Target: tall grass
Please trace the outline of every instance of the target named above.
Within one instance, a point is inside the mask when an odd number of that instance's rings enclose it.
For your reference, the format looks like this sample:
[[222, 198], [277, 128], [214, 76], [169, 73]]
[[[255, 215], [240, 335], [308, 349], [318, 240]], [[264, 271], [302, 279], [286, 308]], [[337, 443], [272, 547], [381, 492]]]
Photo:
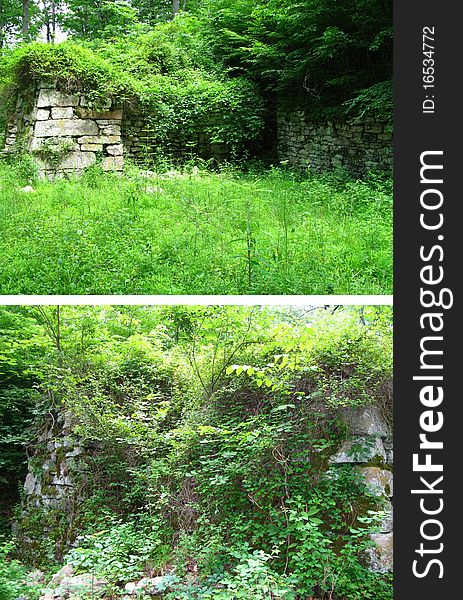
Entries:
[[250, 294], [391, 294], [391, 182], [365, 181], [341, 181], [325, 177], [300, 178], [279, 168], [247, 175], [230, 169], [211, 173], [197, 168], [145, 174], [133, 168], [123, 176], [104, 174], [95, 167], [79, 179], [32, 182], [34, 192], [21, 191], [31, 175], [17, 166], [0, 163], [0, 294]]

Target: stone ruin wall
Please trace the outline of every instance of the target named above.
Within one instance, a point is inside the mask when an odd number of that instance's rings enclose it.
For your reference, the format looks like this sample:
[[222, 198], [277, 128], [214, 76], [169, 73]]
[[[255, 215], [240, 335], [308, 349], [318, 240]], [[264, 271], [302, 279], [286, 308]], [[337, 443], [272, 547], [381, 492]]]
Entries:
[[81, 173], [88, 167], [99, 162], [105, 171], [123, 171], [123, 148], [121, 137], [122, 109], [113, 106], [110, 98], [102, 105], [96, 106], [82, 93], [69, 93], [57, 90], [54, 82], [43, 81], [38, 83], [33, 91], [18, 96], [15, 112], [7, 127], [4, 155], [13, 152], [18, 148], [30, 153], [35, 159], [41, 176], [53, 177], [57, 174]]
[[393, 571], [393, 444], [391, 427], [379, 407], [375, 406], [339, 409], [339, 416], [347, 426], [349, 433], [348, 439], [342, 444], [337, 453], [330, 458], [330, 462], [335, 465], [350, 464], [359, 467], [369, 489], [378, 499], [385, 514], [378, 533], [372, 534], [371, 538], [375, 543], [374, 548], [370, 549], [370, 569], [379, 572]]
[[[370, 551], [370, 566], [372, 570], [379, 572], [393, 571], [393, 524], [392, 513], [393, 491], [393, 447], [390, 427], [377, 406], [340, 409], [338, 415], [348, 428], [349, 436], [330, 460], [333, 470], [338, 465], [350, 465], [359, 467], [369, 488], [378, 499], [385, 514], [380, 531], [372, 536], [375, 545]], [[46, 425], [29, 451], [28, 472], [24, 486], [24, 497], [22, 507], [23, 518], [38, 509], [53, 509], [65, 512], [71, 510], [73, 503], [80, 500], [80, 486], [85, 479], [85, 457], [99, 449], [84, 446], [72, 432], [72, 423], [69, 415], [60, 414], [53, 422]], [[358, 447], [362, 448], [361, 455], [353, 450]], [[26, 546], [34, 542], [31, 540], [23, 540]]]
[[[184, 136], [180, 133], [161, 147], [150, 125], [154, 115], [144, 114], [136, 107], [124, 111], [109, 100], [102, 106], [93, 106], [83, 93], [67, 93], [56, 89], [56, 82], [42, 81], [37, 84], [35, 89], [19, 96], [14, 114], [8, 125], [4, 153], [9, 153], [20, 147], [33, 155], [43, 176], [52, 177], [56, 174], [82, 173], [86, 168], [98, 162], [105, 171], [123, 171], [124, 156], [141, 163], [160, 154], [181, 162], [194, 156], [221, 160], [227, 158], [229, 150], [226, 144], [212, 143], [204, 128], [199, 125]], [[392, 127], [389, 122], [370, 119], [361, 123], [337, 122], [315, 123], [302, 111], [278, 113], [276, 143], [278, 159], [303, 172], [309, 168], [317, 173], [339, 167], [359, 176], [363, 176], [374, 170], [392, 172]]]
[[181, 162], [196, 156], [205, 159], [214, 158], [218, 160], [224, 159], [229, 155], [229, 150], [226, 144], [212, 143], [202, 127], [198, 125], [188, 132], [188, 138], [180, 134], [172, 138], [161, 147], [155, 135], [150, 126], [150, 118], [154, 118], [154, 115], [145, 115], [140, 112], [135, 111], [124, 116], [122, 123], [122, 138], [126, 156], [137, 162], [141, 162], [158, 157], [159, 155], [168, 157]]
[[302, 111], [280, 112], [277, 117], [277, 153], [280, 161], [288, 161], [289, 165], [303, 171], [308, 169], [318, 172], [341, 168], [358, 176], [365, 176], [371, 171], [382, 171], [391, 173], [393, 165], [392, 136], [392, 125], [386, 121], [367, 119], [363, 122], [335, 122], [315, 123]]

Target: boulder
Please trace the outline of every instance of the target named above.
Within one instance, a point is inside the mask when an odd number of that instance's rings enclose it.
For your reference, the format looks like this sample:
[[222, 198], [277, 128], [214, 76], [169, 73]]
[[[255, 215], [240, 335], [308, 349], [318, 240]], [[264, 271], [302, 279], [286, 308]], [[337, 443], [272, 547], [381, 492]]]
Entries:
[[113, 145], [107, 146], [106, 150], [109, 155], [116, 156], [121, 156], [123, 153], [123, 149], [122, 144], [117, 144]]
[[51, 583], [53, 585], [60, 585], [63, 580], [63, 579], [72, 577], [74, 574], [74, 569], [72, 565], [68, 564], [66, 564], [56, 573], [52, 576]]
[[117, 109], [110, 111], [100, 111], [96, 110], [79, 108], [76, 113], [82, 118], [91, 118], [101, 120], [111, 120], [120, 121], [122, 118], [122, 109]]
[[136, 590], [137, 582], [128, 582], [127, 584], [126, 582], [124, 589], [127, 594], [132, 594], [136, 593]]
[[94, 597], [103, 595], [107, 586], [107, 581], [104, 579], [100, 579], [89, 573], [83, 573], [81, 574], [63, 578], [58, 588], [55, 589], [55, 595], [62, 597], [81, 596], [86, 596], [86, 595]]
[[379, 468], [381, 467], [367, 466], [360, 469], [363, 474], [370, 490], [374, 495], [378, 496], [393, 497], [393, 475], [390, 470]]
[[163, 594], [169, 586], [170, 577], [160, 576], [149, 578], [145, 577], [136, 582], [129, 582], [125, 585], [124, 594], [128, 596], [140, 596], [144, 595], [155, 596], [159, 596]]
[[81, 144], [80, 146], [80, 150], [86, 152], [102, 152], [103, 150], [103, 145], [101, 144]]
[[102, 163], [102, 167], [104, 171], [119, 171], [123, 170], [124, 163], [122, 156], [111, 156], [103, 159]]
[[78, 144], [116, 144], [120, 142], [120, 136], [101, 136], [95, 135], [89, 136], [85, 135], [87, 136], [82, 136], [78, 138]]
[[38, 569], [29, 572], [26, 577], [26, 584], [29, 586], [34, 586], [36, 585], [44, 582], [45, 575], [44, 572]]
[[47, 109], [38, 109], [36, 115], [36, 120], [43, 121], [48, 120], [50, 116], [50, 111]]
[[96, 163], [96, 154], [92, 152], [72, 152], [62, 159], [59, 165], [59, 169], [70, 170], [82, 170]]
[[391, 503], [389, 502], [383, 508], [385, 515], [380, 524], [380, 533], [393, 533], [393, 508]]
[[334, 455], [330, 457], [330, 463], [340, 464], [349, 463], [364, 463], [368, 462], [374, 458], [378, 458], [384, 461], [386, 460], [386, 455], [383, 444], [381, 439], [374, 436], [357, 436], [359, 437], [345, 441], [341, 446], [338, 452]]
[[380, 533], [372, 534], [371, 538], [376, 545], [370, 549], [370, 568], [374, 571], [383, 573], [388, 572], [393, 570], [393, 534], [392, 533]]
[[121, 129], [120, 125], [102, 125], [101, 128], [103, 135], [112, 136], [120, 136], [121, 134]]
[[361, 407], [347, 407], [340, 409], [340, 415], [342, 419], [350, 428], [352, 433], [362, 435], [372, 435], [385, 436], [389, 433], [387, 425], [379, 407], [372, 405], [371, 406]]
[[[26, 477], [24, 485], [24, 490], [27, 495], [31, 495], [34, 491], [36, 482], [33, 473], [29, 472]], [[25, 188], [21, 188], [20, 192], [21, 191], [28, 193], [32, 190], [26, 190]], [[32, 187], [30, 186], [26, 186], [27, 188]]]
[[52, 119], [73, 119], [74, 117], [74, 112], [72, 107], [52, 107], [51, 110], [51, 115]]

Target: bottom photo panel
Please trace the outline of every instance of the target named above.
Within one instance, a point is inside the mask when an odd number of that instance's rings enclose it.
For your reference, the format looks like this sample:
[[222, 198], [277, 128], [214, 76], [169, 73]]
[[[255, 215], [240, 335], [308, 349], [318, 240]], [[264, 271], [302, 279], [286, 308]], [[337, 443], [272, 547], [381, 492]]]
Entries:
[[0, 600], [123, 599], [199, 599], [392, 600], [393, 477], [392, 306], [212, 306], [200, 305], [110, 306], [52, 306], [0, 306]]

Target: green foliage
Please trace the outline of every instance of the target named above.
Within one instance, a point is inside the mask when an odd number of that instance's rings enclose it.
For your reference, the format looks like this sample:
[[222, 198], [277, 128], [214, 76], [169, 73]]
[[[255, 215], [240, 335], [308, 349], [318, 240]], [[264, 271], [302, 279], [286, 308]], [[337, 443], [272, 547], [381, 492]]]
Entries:
[[[269, 597], [288, 599], [312, 595], [315, 589], [348, 600], [391, 600], [389, 577], [369, 572], [364, 559], [372, 543], [369, 536], [385, 516], [356, 467], [331, 465], [329, 460], [348, 433], [335, 407], [347, 405], [338, 398], [334, 404], [327, 384], [341, 373], [347, 390], [356, 390], [355, 406], [381, 402], [381, 392], [391, 376], [391, 310], [372, 307], [314, 311], [260, 308], [201, 306], [197, 307], [73, 307], [29, 310], [13, 314], [13, 330], [23, 318], [26, 332], [31, 330], [31, 316], [53, 345], [42, 373], [41, 393], [54, 398], [51, 413], [66, 412], [87, 451], [76, 473], [76, 493], [67, 500], [68, 511], [30, 506], [20, 515], [19, 539], [30, 539], [27, 557], [36, 563], [55, 565], [57, 561], [69, 561], [79, 570], [107, 578], [116, 594], [126, 583], [147, 574], [176, 573], [169, 580], [171, 598]], [[40, 452], [37, 447], [35, 459], [40, 470]]]
[[258, 138], [262, 130], [262, 104], [253, 86], [243, 78], [226, 81], [207, 76], [198, 71], [184, 71], [176, 77], [159, 75], [151, 78], [140, 92], [140, 99], [143, 105], [149, 108], [148, 128], [159, 148], [164, 143], [182, 139], [186, 146], [194, 144], [199, 130], [211, 144], [227, 144], [230, 150], [242, 147], [246, 141]]
[[[281, 103], [295, 107], [307, 107], [313, 116], [321, 113], [325, 117], [334, 112], [339, 115], [345, 112], [341, 104], [360, 95], [367, 102], [367, 89], [391, 78], [392, 48], [392, 3], [378, 0], [359, 0], [355, 2], [327, 0], [305, 0], [301, 2], [270, 0], [242, 0], [231, 5], [227, 0], [209, 0], [203, 3], [200, 14], [204, 15], [203, 25], [206, 36], [221, 61], [235, 73], [243, 74], [254, 79], [270, 95], [276, 94]], [[368, 109], [374, 112], [376, 107], [373, 101]]]
[[27, 569], [18, 560], [11, 558], [10, 554], [14, 547], [14, 542], [6, 540], [0, 537], [0, 600], [15, 600], [19, 597], [27, 598], [27, 600], [37, 600], [40, 595], [40, 590], [27, 584]]
[[35, 388], [39, 381], [44, 358], [48, 353], [47, 339], [33, 318], [28, 317], [23, 309], [19, 307], [7, 309], [3, 306], [0, 310], [0, 483], [1, 509], [0, 531], [9, 529], [8, 515], [11, 505], [18, 501], [18, 490], [16, 484], [17, 478], [24, 478], [26, 473], [26, 458], [24, 447], [30, 438], [32, 426], [37, 416], [42, 414], [45, 405]]
[[[384, 388], [390, 380], [390, 366], [392, 357], [388, 339], [390, 332], [384, 331], [378, 335], [384, 325], [381, 321], [371, 329], [358, 330], [356, 326], [340, 328], [338, 324], [332, 328], [327, 323], [321, 335], [311, 330], [293, 345], [286, 343], [286, 352], [273, 357], [272, 361], [263, 366], [231, 365], [227, 368], [227, 374], [247, 375], [258, 388], [265, 387], [289, 399], [296, 389], [299, 396], [322, 400], [325, 405], [334, 408], [375, 404], [384, 393]], [[282, 404], [282, 410], [295, 406]]]
[[220, 173], [194, 167], [179, 171], [158, 172], [149, 179], [133, 169], [126, 178], [105, 175], [94, 169], [81, 179], [34, 183], [35, 192], [26, 195], [17, 188], [28, 183], [15, 168], [0, 163], [0, 186], [2, 201], [0, 248], [4, 260], [0, 268], [0, 288], [3, 293], [199, 293], [327, 294], [390, 293], [392, 284], [391, 245], [391, 185], [372, 180], [343, 183], [313, 176], [304, 179], [281, 168], [245, 174], [225, 168]]
[[58, 12], [58, 21], [62, 29], [68, 31], [78, 38], [91, 39], [95, 37], [106, 39], [126, 35], [137, 25], [137, 9], [130, 4], [122, 0], [66, 0], [66, 11]]
[[7, 64], [2, 66], [7, 73], [11, 72], [14, 85], [24, 88], [41, 79], [51, 79], [55, 81], [65, 90], [70, 91], [81, 89], [89, 94], [90, 99], [101, 100], [111, 96], [124, 98], [129, 94], [130, 87], [127, 78], [118, 70], [90, 50], [73, 42], [68, 41], [61, 44], [51, 45], [37, 42], [17, 47], [11, 55]]
[[77, 572], [86, 572], [97, 573], [113, 585], [119, 582], [139, 579], [148, 571], [159, 567], [169, 559], [170, 551], [170, 546], [164, 541], [167, 537], [168, 529], [162, 528], [161, 523], [156, 524], [155, 519], [143, 518], [141, 524], [134, 521], [121, 522], [109, 516], [105, 524], [105, 529], [97, 531], [78, 537], [77, 546], [65, 558], [66, 563], [74, 566]]
[[366, 89], [360, 91], [356, 97], [344, 103], [348, 113], [353, 113], [356, 117], [360, 121], [366, 117], [371, 116], [377, 117], [389, 120], [393, 109], [393, 98], [392, 81], [384, 81], [376, 84]]
[[[230, 78], [239, 76], [253, 81], [265, 96], [267, 108], [274, 109], [275, 103], [308, 109], [313, 118], [349, 114], [360, 118], [368, 114], [391, 119], [392, 3], [379, 0], [358, 0], [353, 4], [344, 0], [305, 0], [301, 2], [268, 0], [230, 2], [226, 0], [190, 0], [173, 19], [172, 3], [167, 0], [135, 0], [129, 3], [119, 0], [66, 0], [53, 5], [30, 3], [31, 13], [29, 32], [22, 41], [35, 40], [41, 28], [46, 30], [47, 41], [54, 42], [58, 30], [70, 32], [72, 38], [64, 43], [48, 45], [34, 43], [15, 49], [12, 57], [7, 43], [17, 39], [21, 25], [21, 10], [9, 1], [0, 14], [1, 85], [7, 69], [16, 66], [16, 84], [23, 86], [40, 77], [55, 77], [64, 88], [72, 89], [77, 85], [94, 94], [95, 100], [104, 98], [106, 94], [121, 99], [140, 96], [156, 100], [159, 80], [150, 81], [154, 75], [165, 75], [163, 82], [176, 94], [175, 82], [198, 80], [204, 88], [211, 82], [210, 96], [215, 96], [219, 82], [231, 95], [235, 91], [226, 85]], [[254, 90], [248, 97], [248, 104], [254, 97], [253, 118], [262, 118], [261, 107]], [[181, 98], [175, 102], [177, 111], [183, 107]], [[245, 102], [241, 114], [246, 118], [247, 108]], [[189, 118], [195, 115], [187, 111], [183, 114]], [[190, 86], [190, 94], [195, 92], [194, 86]]]
[[183, 13], [170, 22], [159, 24], [155, 27], [146, 31], [135, 30], [127, 35], [108, 40], [102, 40], [97, 36], [91, 40], [87, 40], [82, 42], [92, 49], [95, 53], [120, 69], [139, 79], [145, 78], [155, 74], [175, 74], [186, 69], [201, 70], [219, 75], [223, 73], [214, 57], [203, 36], [201, 21], [194, 16]]
[[138, 32], [110, 43], [98, 41], [91, 44], [82, 45], [69, 41], [54, 45], [32, 43], [17, 48], [0, 61], [0, 81], [8, 90], [3, 92], [14, 98], [18, 89], [26, 88], [38, 80], [47, 79], [57, 82], [58, 86], [67, 91], [83, 90], [96, 105], [109, 97], [118, 105], [124, 104], [127, 113], [136, 108], [136, 117], [142, 119], [139, 113], [149, 116], [148, 125], [152, 132], [155, 144], [161, 147], [180, 137], [188, 148], [196, 138], [198, 130], [209, 139], [212, 144], [225, 144], [229, 153], [248, 146], [251, 141], [259, 139], [263, 128], [263, 104], [255, 86], [243, 78], [230, 79], [218, 70], [211, 56], [204, 49], [195, 19], [183, 17], [162, 26], [149, 33]]

